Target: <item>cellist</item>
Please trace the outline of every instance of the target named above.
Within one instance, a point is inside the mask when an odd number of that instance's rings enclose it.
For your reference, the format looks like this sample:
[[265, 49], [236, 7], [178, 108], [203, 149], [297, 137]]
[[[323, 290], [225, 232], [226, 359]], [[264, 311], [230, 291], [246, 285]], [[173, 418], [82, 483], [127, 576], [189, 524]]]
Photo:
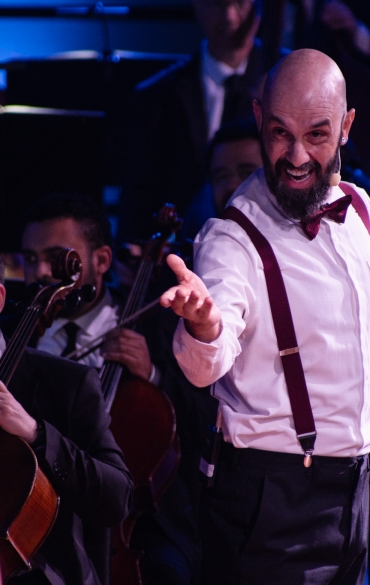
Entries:
[[[27, 348], [21, 356], [8, 388], [0, 381], [0, 427], [9, 435], [20, 437], [30, 446], [37, 459], [38, 464], [60, 499], [59, 509], [50, 532], [32, 560], [31, 570], [12, 576], [5, 582], [9, 585], [45, 585], [49, 584], [72, 585], [103, 585], [106, 577], [102, 572], [105, 550], [103, 543], [107, 528], [117, 523], [127, 514], [131, 495], [132, 481], [120, 451], [109, 429], [110, 418], [105, 410], [101, 393], [100, 381], [94, 369]], [[0, 570], [12, 562], [2, 540], [0, 547]], [[0, 261], [0, 313], [4, 306], [6, 295], [3, 280], [3, 265]], [[101, 543], [102, 547], [89, 548], [84, 538], [86, 531], [93, 535], [96, 543]], [[15, 470], [19, 475], [18, 483], [23, 481], [21, 462], [14, 461]], [[3, 459], [8, 460], [9, 456], [3, 449], [4, 444], [0, 438], [0, 466]], [[0, 355], [4, 353], [7, 343], [0, 331]], [[1, 497], [0, 509], [4, 511], [7, 505], [6, 498]], [[1, 476], [2, 493], [7, 477]], [[5, 526], [1, 526], [3, 538]], [[30, 529], [25, 525], [24, 530]]]

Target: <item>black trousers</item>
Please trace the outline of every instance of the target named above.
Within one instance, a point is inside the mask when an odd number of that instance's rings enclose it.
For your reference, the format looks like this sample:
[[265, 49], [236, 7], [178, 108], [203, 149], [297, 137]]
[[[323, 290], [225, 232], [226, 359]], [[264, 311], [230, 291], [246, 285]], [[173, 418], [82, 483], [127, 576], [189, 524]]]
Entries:
[[29, 572], [25, 573], [17, 577], [14, 577], [7, 581], [7, 585], [50, 585], [50, 582], [40, 570], [34, 570]]
[[356, 458], [338, 458], [314, 456], [312, 466], [308, 468], [303, 467], [303, 456], [248, 449], [237, 449], [223, 442], [214, 488], [204, 488], [201, 510], [201, 527], [204, 565], [202, 585], [364, 585], [367, 566], [369, 489], [368, 456]]

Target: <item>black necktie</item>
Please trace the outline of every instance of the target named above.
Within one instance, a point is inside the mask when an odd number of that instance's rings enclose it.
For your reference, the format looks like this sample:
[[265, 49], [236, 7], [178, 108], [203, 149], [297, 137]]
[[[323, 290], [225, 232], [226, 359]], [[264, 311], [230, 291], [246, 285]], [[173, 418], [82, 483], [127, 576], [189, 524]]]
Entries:
[[76, 349], [76, 340], [77, 334], [80, 328], [75, 322], [69, 322], [64, 325], [64, 328], [67, 334], [67, 343], [61, 355], [63, 357], [67, 356], [71, 353]]
[[311, 240], [316, 237], [320, 227], [321, 218], [326, 215], [327, 216], [338, 223], [344, 223], [348, 207], [352, 200], [352, 195], [347, 195], [342, 197], [330, 204], [323, 205], [315, 215], [307, 220], [302, 220], [301, 223], [303, 229]]
[[225, 123], [238, 117], [238, 105], [241, 89], [241, 75], [233, 74], [225, 79], [223, 83], [225, 91], [224, 100], [223, 111], [221, 120], [221, 124]]

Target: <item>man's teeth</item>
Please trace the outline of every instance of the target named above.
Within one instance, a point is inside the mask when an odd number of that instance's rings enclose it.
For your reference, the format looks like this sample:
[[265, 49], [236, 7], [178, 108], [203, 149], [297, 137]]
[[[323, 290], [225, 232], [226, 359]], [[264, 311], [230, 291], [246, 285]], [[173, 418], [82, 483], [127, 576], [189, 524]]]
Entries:
[[288, 170], [286, 171], [289, 176], [295, 180], [298, 181], [302, 180], [306, 178], [310, 175], [310, 171], [298, 170]]

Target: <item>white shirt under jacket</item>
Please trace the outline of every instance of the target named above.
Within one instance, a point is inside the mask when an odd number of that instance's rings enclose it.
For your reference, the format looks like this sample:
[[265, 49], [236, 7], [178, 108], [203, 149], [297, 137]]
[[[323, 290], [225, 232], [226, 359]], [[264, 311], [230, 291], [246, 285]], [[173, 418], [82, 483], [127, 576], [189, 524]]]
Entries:
[[[272, 245], [281, 269], [289, 300], [317, 431], [315, 454], [331, 456], [357, 456], [370, 451], [370, 237], [354, 208], [350, 205], [344, 225], [323, 217], [318, 235], [311, 242], [296, 221], [289, 219], [280, 211], [266, 184], [263, 169], [259, 169], [239, 187], [232, 199], [233, 204], [246, 214]], [[181, 319], [174, 340], [174, 351], [179, 364], [190, 381], [200, 387], [214, 383], [213, 392], [222, 406], [224, 438], [236, 446], [292, 453], [302, 453], [296, 434], [271, 315], [262, 263], [254, 247], [243, 229], [231, 220], [209, 219], [195, 239], [195, 271], [203, 280], [221, 311], [223, 328], [219, 338], [211, 344], [200, 343], [188, 334]], [[338, 186], [330, 189], [326, 202], [331, 202], [344, 195]], [[356, 188], [369, 210], [370, 206], [365, 190]]]
[[[119, 308], [112, 298], [110, 291], [107, 288], [102, 298], [96, 306], [91, 310], [73, 321], [80, 327], [76, 339], [76, 349], [80, 349], [105, 333], [116, 327], [119, 317]], [[46, 329], [44, 336], [40, 338], [37, 349], [45, 351], [55, 355], [60, 356], [67, 344], [67, 334], [63, 326], [69, 321], [65, 318], [57, 318], [53, 323], [51, 327]], [[101, 368], [104, 360], [98, 348], [80, 360], [80, 363], [93, 367]]]

